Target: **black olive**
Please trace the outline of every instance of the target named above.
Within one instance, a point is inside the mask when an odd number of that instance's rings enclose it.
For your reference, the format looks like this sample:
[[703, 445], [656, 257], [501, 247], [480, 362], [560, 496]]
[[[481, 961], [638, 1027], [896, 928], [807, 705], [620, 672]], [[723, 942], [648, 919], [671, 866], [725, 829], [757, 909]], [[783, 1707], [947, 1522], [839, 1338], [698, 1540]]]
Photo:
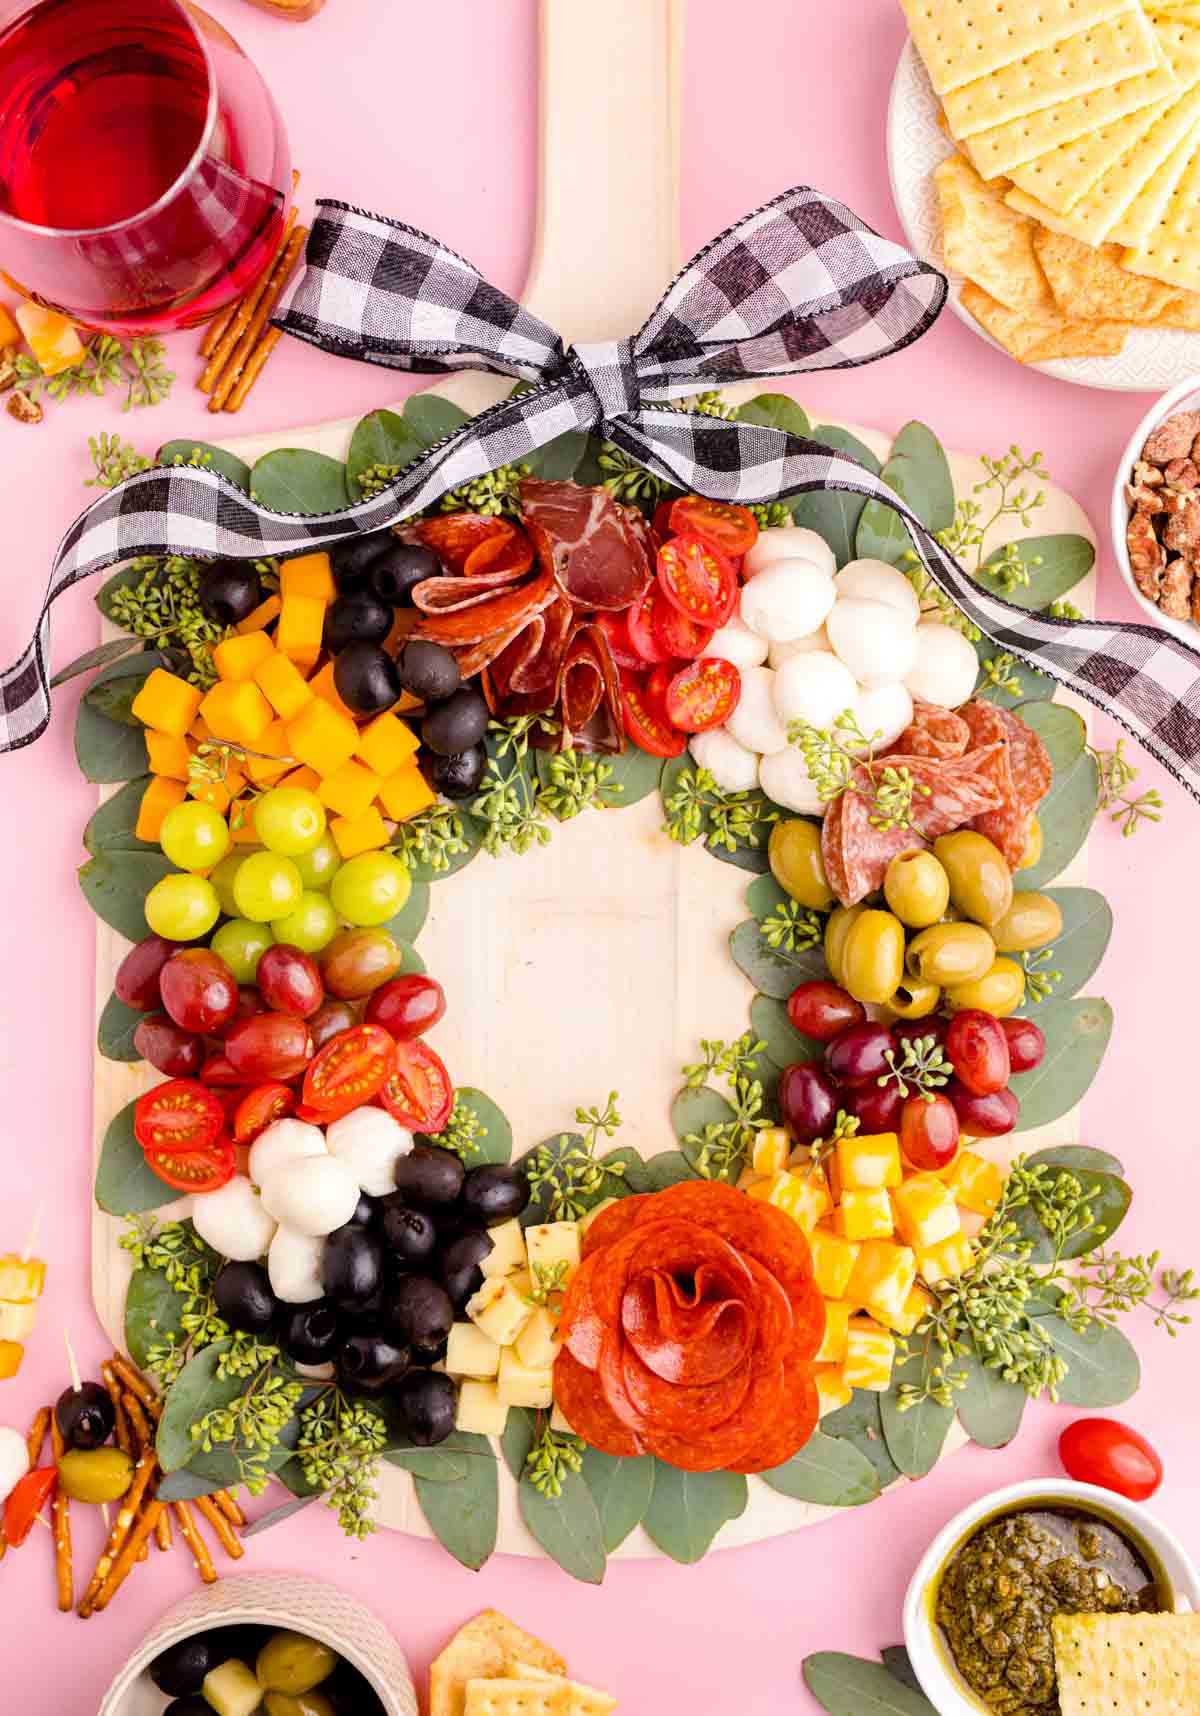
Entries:
[[381, 1219], [382, 1209], [380, 1200], [363, 1193], [360, 1197], [351, 1219], [353, 1225], [364, 1227], [375, 1227]]
[[283, 1326], [280, 1336], [280, 1347], [294, 1362], [309, 1365], [320, 1365], [332, 1359], [342, 1339], [344, 1331], [337, 1309], [327, 1300], [319, 1300], [294, 1307]]
[[199, 600], [202, 611], [208, 619], [221, 626], [234, 625], [247, 617], [265, 598], [260, 576], [251, 562], [222, 558], [201, 571], [199, 586]]
[[185, 1697], [199, 1693], [206, 1676], [226, 1658], [220, 1648], [219, 1634], [199, 1633], [168, 1647], [149, 1666], [149, 1677], [161, 1691], [172, 1697]]
[[397, 1391], [398, 1404], [408, 1432], [417, 1446], [431, 1446], [443, 1442], [454, 1429], [458, 1391], [448, 1375], [430, 1371], [414, 1371], [404, 1378]]
[[326, 611], [323, 640], [325, 648], [336, 656], [351, 643], [360, 642], [378, 643], [387, 636], [393, 621], [392, 609], [364, 590], [339, 595]]
[[468, 1216], [488, 1227], [497, 1225], [519, 1215], [529, 1203], [530, 1191], [527, 1178], [520, 1169], [504, 1164], [484, 1164], [466, 1173], [462, 1196], [463, 1207]]
[[480, 1265], [493, 1249], [493, 1242], [486, 1232], [471, 1230], [462, 1234], [444, 1249], [441, 1257], [442, 1281], [456, 1309], [461, 1309], [481, 1286], [484, 1278]]
[[335, 657], [333, 675], [335, 688], [343, 701], [354, 714], [361, 717], [373, 716], [391, 708], [402, 694], [394, 660], [378, 642], [354, 642], [345, 646]]
[[78, 1390], [69, 1388], [60, 1395], [55, 1407], [56, 1422], [67, 1448], [88, 1451], [98, 1448], [108, 1440], [115, 1427], [115, 1411], [107, 1390], [101, 1383], [83, 1382]]
[[172, 1701], [165, 1709], [162, 1716], [212, 1716], [212, 1706], [202, 1696], [190, 1696]]
[[462, 687], [434, 708], [424, 719], [421, 726], [421, 738], [429, 749], [441, 755], [453, 755], [467, 750], [479, 742], [487, 730], [489, 714], [486, 702], [480, 692], [468, 687]]
[[331, 545], [328, 551], [335, 580], [340, 590], [348, 590], [361, 586], [366, 579], [371, 565], [396, 539], [390, 529], [365, 535], [354, 536]]
[[384, 1248], [380, 1238], [363, 1228], [349, 1224], [330, 1234], [326, 1240], [322, 1262], [322, 1280], [326, 1295], [340, 1306], [357, 1306], [368, 1300], [378, 1291], [383, 1278]]
[[438, 1347], [447, 1339], [454, 1320], [454, 1306], [444, 1287], [427, 1276], [409, 1275], [396, 1282], [384, 1299], [381, 1315], [384, 1328], [398, 1342], [412, 1347], [417, 1354], [425, 1354]]
[[447, 698], [460, 687], [461, 676], [457, 660], [450, 650], [439, 644], [423, 639], [410, 639], [401, 650], [396, 660], [402, 687], [423, 701], [437, 701]]
[[359, 1333], [351, 1336], [340, 1348], [337, 1361], [339, 1377], [343, 1385], [362, 1393], [377, 1394], [404, 1375], [410, 1367], [411, 1357], [407, 1349], [396, 1345], [381, 1335], [373, 1333]]
[[483, 744], [478, 743], [466, 749], [446, 756], [436, 755], [432, 756], [428, 779], [434, 790], [451, 799], [459, 800], [473, 796], [478, 790], [486, 768], [487, 754]]
[[439, 564], [432, 552], [424, 546], [406, 544], [393, 539], [394, 545], [387, 548], [372, 562], [369, 574], [369, 584], [380, 600], [395, 606], [411, 603], [411, 592], [417, 584], [439, 573]]
[[424, 1211], [408, 1205], [401, 1194], [397, 1193], [386, 1198], [382, 1224], [383, 1237], [393, 1254], [396, 1262], [417, 1268], [433, 1255], [436, 1243], [436, 1230], [431, 1217]]
[[213, 1288], [214, 1303], [218, 1314], [234, 1329], [245, 1333], [260, 1334], [271, 1328], [280, 1307], [271, 1288], [267, 1270], [259, 1264], [247, 1262], [227, 1262], [219, 1272]]
[[397, 1159], [394, 1174], [397, 1188], [407, 1200], [419, 1205], [447, 1205], [453, 1203], [461, 1192], [465, 1177], [465, 1169], [462, 1159], [450, 1150], [429, 1143], [416, 1143], [411, 1151]]

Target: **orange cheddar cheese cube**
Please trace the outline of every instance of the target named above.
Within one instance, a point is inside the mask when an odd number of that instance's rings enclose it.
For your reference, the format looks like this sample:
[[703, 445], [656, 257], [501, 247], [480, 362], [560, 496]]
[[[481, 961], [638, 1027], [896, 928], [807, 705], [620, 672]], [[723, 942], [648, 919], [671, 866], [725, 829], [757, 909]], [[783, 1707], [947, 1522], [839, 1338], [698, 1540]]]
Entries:
[[317, 796], [328, 809], [353, 820], [362, 816], [375, 800], [383, 783], [379, 775], [352, 758], [321, 780]]
[[204, 694], [186, 680], [162, 668], [156, 668], [149, 675], [131, 705], [133, 715], [146, 726], [177, 737], [184, 737], [200, 710]]
[[201, 716], [197, 714], [187, 729], [187, 736], [198, 744], [205, 743], [212, 743], [213, 735]]
[[237, 812], [243, 808], [237, 805], [230, 820], [230, 836], [233, 844], [260, 849], [261, 845], [248, 804], [239, 821]]
[[277, 714], [285, 722], [292, 720], [313, 697], [313, 691], [293, 661], [275, 649], [256, 666], [253, 678]]
[[232, 682], [255, 679], [256, 670], [263, 662], [276, 653], [271, 641], [262, 630], [241, 635], [235, 634], [214, 645], [212, 652], [213, 661], [220, 680]]
[[189, 785], [187, 795], [209, 806], [223, 816], [228, 812], [234, 795], [224, 781], [209, 781], [197, 780]]
[[813, 1261], [815, 1280], [822, 1294], [829, 1299], [840, 1299], [844, 1297], [859, 1251], [859, 1246], [822, 1226], [818, 1226], [809, 1235], [809, 1243]]
[[915, 1174], [890, 1193], [896, 1230], [908, 1245], [924, 1249], [934, 1246], [958, 1232], [961, 1224], [955, 1197], [950, 1187], [935, 1176], [927, 1174]]
[[855, 1307], [847, 1302], [827, 1300], [825, 1304], [825, 1329], [823, 1339], [814, 1359], [815, 1364], [825, 1362], [839, 1364], [844, 1360], [846, 1349], [849, 1320]]
[[860, 1388], [875, 1392], [886, 1392], [890, 1384], [896, 1349], [895, 1337], [868, 1317], [852, 1317], [849, 1322], [847, 1332], [846, 1355], [842, 1365], [842, 1378], [852, 1388]]
[[334, 662], [331, 658], [307, 683], [312, 694], [324, 700], [340, 713], [353, 720], [354, 714], [341, 698], [337, 691], [334, 678]]
[[352, 757], [357, 744], [358, 734], [354, 721], [347, 715], [341, 713], [317, 695], [287, 725], [287, 735], [290, 754], [324, 778], [331, 775]]
[[294, 594], [283, 598], [275, 638], [276, 647], [299, 666], [311, 669], [315, 664], [320, 653], [326, 605], [321, 598], [306, 595]]
[[963, 1274], [970, 1265], [972, 1253], [970, 1242], [964, 1233], [958, 1232], [934, 1246], [927, 1248], [918, 1248], [916, 1254], [918, 1274], [928, 1285], [936, 1285], [943, 1280], [954, 1279]]
[[266, 630], [278, 617], [281, 610], [281, 600], [277, 594], [271, 593], [236, 625], [235, 631], [240, 634], [247, 634]]
[[330, 821], [329, 828], [342, 859], [347, 860], [361, 853], [378, 849], [386, 845], [390, 837], [388, 828], [377, 808], [372, 805], [362, 816], [352, 819], [340, 815]]
[[305, 765], [294, 768], [286, 775], [282, 777], [277, 784], [291, 788], [296, 788], [315, 793], [321, 779], [312, 768]]
[[863, 1243], [846, 1291], [847, 1300], [864, 1308], [882, 1322], [902, 1315], [905, 1302], [916, 1281], [916, 1258], [911, 1248], [885, 1240], [871, 1240]]
[[277, 717], [270, 725], [260, 739], [255, 749], [265, 755], [247, 757], [246, 762], [246, 775], [251, 782], [258, 786], [275, 784], [293, 766], [289, 751], [285, 723]]
[[856, 1242], [891, 1237], [894, 1231], [892, 1213], [887, 1189], [881, 1186], [873, 1188], [851, 1188], [844, 1191], [834, 1214], [835, 1230], [842, 1238]]
[[823, 1216], [830, 1212], [832, 1205], [827, 1185], [821, 1173], [794, 1173], [784, 1170], [769, 1176], [758, 1182], [749, 1189], [748, 1196], [768, 1203], [786, 1213], [805, 1231], [810, 1231]]
[[22, 302], [15, 311], [15, 319], [44, 376], [52, 377], [79, 364], [86, 355], [84, 346], [72, 322], [60, 312], [29, 302]]
[[274, 718], [274, 712], [261, 691], [252, 680], [218, 681], [203, 698], [200, 711], [215, 736], [220, 742], [256, 748]]
[[6, 306], [0, 305], [0, 349], [6, 350], [20, 343], [22, 337], [21, 332], [11, 312]]
[[899, 1186], [903, 1178], [898, 1137], [894, 1132], [872, 1135], [856, 1135], [838, 1140], [834, 1154], [838, 1187], [843, 1190], [850, 1188], [864, 1189]]
[[189, 778], [189, 762], [193, 748], [186, 737], [169, 734], [148, 728], [144, 735], [149, 761], [150, 773], [186, 782]]
[[329, 554], [322, 550], [284, 561], [280, 567], [280, 593], [285, 603], [289, 596], [298, 595], [317, 599], [327, 605], [335, 599], [336, 589]]
[[137, 838], [155, 844], [159, 839], [163, 820], [168, 812], [184, 801], [187, 795], [187, 788], [183, 782], [155, 774], [151, 779], [142, 796], [134, 832]]
[[381, 785], [379, 799], [383, 812], [394, 822], [403, 822], [437, 802], [437, 795], [429, 785], [416, 763], [411, 761], [395, 771]]
[[422, 707], [422, 700], [409, 691], [403, 691], [392, 712], [398, 716], [402, 716]]
[[755, 1134], [751, 1157], [751, 1167], [756, 1174], [771, 1175], [786, 1168], [790, 1151], [790, 1141], [786, 1130], [781, 1127], [766, 1127]]
[[853, 1389], [845, 1380], [838, 1365], [824, 1364], [813, 1367], [811, 1374], [817, 1389], [820, 1418], [851, 1402]]
[[988, 1216], [996, 1209], [1002, 1189], [1002, 1177], [998, 1167], [974, 1151], [963, 1149], [959, 1153], [946, 1179], [946, 1183], [957, 1204], [979, 1215]]
[[899, 1314], [885, 1314], [877, 1308], [872, 1313], [878, 1320], [895, 1333], [906, 1337], [914, 1332], [933, 1304], [932, 1296], [918, 1285], [914, 1285], [907, 1296]]
[[368, 767], [382, 777], [388, 777], [415, 756], [419, 745], [418, 737], [409, 726], [389, 711], [384, 711], [360, 731], [357, 754]]

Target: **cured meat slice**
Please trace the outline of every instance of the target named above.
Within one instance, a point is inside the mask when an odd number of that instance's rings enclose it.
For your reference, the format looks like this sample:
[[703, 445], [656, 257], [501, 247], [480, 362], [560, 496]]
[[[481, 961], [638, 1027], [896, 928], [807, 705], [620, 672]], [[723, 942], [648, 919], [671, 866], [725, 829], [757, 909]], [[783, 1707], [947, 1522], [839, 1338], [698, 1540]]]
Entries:
[[871, 824], [871, 802], [857, 791], [848, 787], [829, 807], [822, 828], [822, 861], [829, 884], [843, 907], [855, 905], [882, 886], [886, 869], [892, 858], [903, 852], [924, 849], [929, 843], [911, 828], [880, 830]]
[[622, 1376], [626, 1394], [651, 1429], [647, 1432], [653, 1440], [663, 1432], [702, 1436], [739, 1412], [751, 1387], [752, 1367], [748, 1362], [731, 1369], [719, 1380], [702, 1386], [681, 1386], [666, 1381], [646, 1365], [628, 1339], [622, 1341]]
[[791, 1347], [796, 1335], [797, 1322], [791, 1303], [779, 1281], [755, 1258], [747, 1255], [742, 1259], [750, 1270], [756, 1284], [759, 1338], [764, 1347], [784, 1352]]
[[603, 488], [584, 488], [570, 482], [527, 479], [520, 484], [520, 499], [526, 525], [542, 566], [552, 571], [565, 595], [579, 608], [618, 611], [628, 608], [642, 594], [653, 572], [639, 532], [626, 518], [624, 510]]
[[694, 1387], [719, 1381], [748, 1357], [758, 1323], [741, 1300], [728, 1296], [718, 1272], [703, 1264], [696, 1272], [691, 1292], [676, 1278], [657, 1269], [641, 1275], [627, 1287], [622, 1303], [622, 1326], [629, 1343], [647, 1368], [668, 1383]]
[[430, 549], [449, 573], [458, 574], [466, 573], [472, 554], [486, 543], [504, 544], [524, 534], [510, 521], [489, 515], [457, 512], [423, 520], [400, 531], [402, 539], [422, 544]]
[[1024, 854], [1037, 806], [1049, 790], [1054, 773], [1051, 758], [1039, 736], [1015, 714], [983, 701], [965, 705], [962, 712], [977, 746], [990, 753], [988, 767], [997, 796], [996, 805], [976, 815], [968, 825], [994, 843], [1011, 869], [1016, 870]]
[[558, 1353], [554, 1366], [553, 1385], [555, 1402], [575, 1432], [600, 1451], [618, 1457], [635, 1456], [645, 1451], [636, 1435], [616, 1417], [608, 1403], [594, 1372], [581, 1364], [568, 1349]]
[[608, 1403], [619, 1422], [632, 1431], [645, 1443], [649, 1428], [644, 1415], [629, 1395], [626, 1385], [624, 1367], [625, 1342], [619, 1328], [608, 1328], [602, 1344], [597, 1376]]
[[519, 586], [496, 591], [474, 591], [457, 601], [453, 600], [453, 587], [471, 583], [467, 578], [426, 580], [414, 590], [414, 603], [420, 594], [425, 604], [432, 600], [437, 604], [447, 601], [442, 595], [433, 598], [432, 591], [450, 589], [450, 605], [441, 611], [430, 611], [426, 605], [416, 636], [450, 645], [477, 644], [499, 635], [508, 634], [540, 613], [555, 599], [556, 589], [552, 573], [542, 571]]
[[[643, 1438], [647, 1450], [673, 1465], [690, 1472], [737, 1468], [750, 1454], [762, 1434], [763, 1426], [774, 1422], [787, 1410], [785, 1365], [779, 1358], [768, 1360], [761, 1353], [752, 1361], [750, 1385], [739, 1410], [708, 1431], [647, 1433]], [[789, 1455], [800, 1445], [798, 1441], [791, 1445]]]
[[558, 1333], [565, 1347], [584, 1365], [593, 1370], [598, 1364], [604, 1326], [596, 1311], [591, 1285], [598, 1259], [594, 1253], [584, 1259], [568, 1285], [559, 1322]]
[[596, 1251], [611, 1245], [628, 1233], [636, 1223], [639, 1207], [647, 1202], [648, 1194], [635, 1194], [619, 1200], [601, 1212], [589, 1224], [583, 1238], [581, 1250], [585, 1260]]
[[745, 1473], [768, 1471], [784, 1463], [808, 1441], [818, 1422], [819, 1400], [815, 1383], [806, 1366], [785, 1363], [773, 1414], [762, 1421], [759, 1432], [749, 1449], [731, 1463], [729, 1469]]
[[961, 756], [969, 749], [972, 736], [970, 727], [960, 715], [939, 705], [914, 698], [914, 714], [912, 722], [882, 755], [900, 754], [945, 759]]
[[716, 1230], [731, 1247], [758, 1261], [776, 1278], [794, 1308], [813, 1278], [812, 1254], [802, 1230], [791, 1218], [767, 1203], [751, 1199], [724, 1182], [696, 1180], [681, 1182], [655, 1195], [649, 1209], [643, 1205], [635, 1227], [646, 1227], [658, 1217], [692, 1219]]
[[527, 697], [545, 694], [547, 708], [555, 702], [568, 636], [574, 617], [571, 605], [559, 594], [552, 601], [496, 659], [492, 669], [492, 680], [500, 702], [514, 694]]

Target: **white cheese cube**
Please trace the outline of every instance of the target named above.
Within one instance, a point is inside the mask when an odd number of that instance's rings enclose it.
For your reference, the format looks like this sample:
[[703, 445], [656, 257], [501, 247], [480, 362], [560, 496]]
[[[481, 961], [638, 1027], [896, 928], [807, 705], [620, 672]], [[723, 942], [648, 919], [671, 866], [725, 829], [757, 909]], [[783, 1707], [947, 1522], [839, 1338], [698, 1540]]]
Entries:
[[559, 1406], [556, 1402], [553, 1406], [550, 1421], [550, 1428], [553, 1432], [566, 1435], [575, 1435], [574, 1430]]
[[483, 1435], [502, 1435], [508, 1415], [508, 1405], [500, 1401], [495, 1381], [467, 1380], [460, 1385], [455, 1427], [460, 1431]]
[[539, 1307], [533, 1313], [515, 1343], [515, 1350], [522, 1364], [534, 1370], [549, 1369], [553, 1364], [562, 1346], [557, 1333], [557, 1317], [548, 1308]]
[[548, 1368], [535, 1369], [522, 1363], [514, 1347], [508, 1347], [501, 1353], [497, 1385], [498, 1398], [504, 1405], [543, 1409], [551, 1407], [553, 1400], [552, 1371]]
[[513, 1343], [529, 1319], [533, 1309], [508, 1278], [493, 1278], [485, 1280], [482, 1286], [466, 1305], [467, 1316], [479, 1329], [499, 1346], [506, 1347]]
[[527, 1260], [525, 1238], [519, 1222], [513, 1219], [489, 1230], [489, 1237], [492, 1242], [492, 1250], [481, 1262], [480, 1267], [485, 1277], [496, 1277], [506, 1275], [525, 1266]]
[[445, 1367], [451, 1375], [479, 1378], [493, 1378], [498, 1372], [501, 1348], [471, 1322], [454, 1322], [448, 1338]]
[[529, 1265], [535, 1284], [564, 1289], [579, 1266], [581, 1258], [581, 1245], [578, 1223], [571, 1221], [558, 1221], [529, 1227], [525, 1234]]
[[0, 1340], [24, 1343], [33, 1332], [36, 1318], [36, 1305], [32, 1302], [18, 1302], [0, 1301]]

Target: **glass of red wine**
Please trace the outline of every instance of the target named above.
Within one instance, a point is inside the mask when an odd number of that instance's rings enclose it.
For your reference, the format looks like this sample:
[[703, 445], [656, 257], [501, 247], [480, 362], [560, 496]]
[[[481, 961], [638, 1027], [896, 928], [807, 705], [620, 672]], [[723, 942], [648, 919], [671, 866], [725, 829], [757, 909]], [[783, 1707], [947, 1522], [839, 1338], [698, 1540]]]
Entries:
[[156, 333], [198, 324], [242, 294], [269, 261], [282, 234], [292, 188], [287, 135], [272, 98], [254, 66], [222, 26], [185, 0], [0, 0], [0, 268], [12, 286], [90, 326], [118, 333]]

